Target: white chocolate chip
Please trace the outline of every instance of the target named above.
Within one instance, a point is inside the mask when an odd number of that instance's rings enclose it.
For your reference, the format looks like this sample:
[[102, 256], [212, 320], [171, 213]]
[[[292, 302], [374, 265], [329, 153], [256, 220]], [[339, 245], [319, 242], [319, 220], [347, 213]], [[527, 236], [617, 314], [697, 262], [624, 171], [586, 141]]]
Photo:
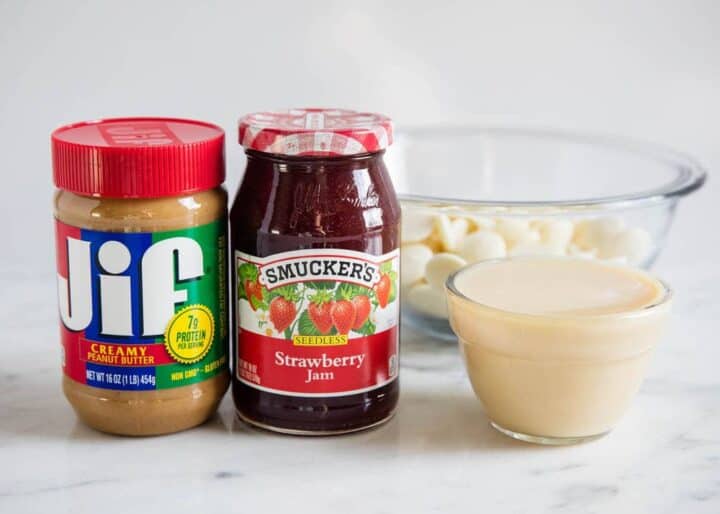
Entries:
[[572, 239], [574, 230], [574, 226], [573, 222], [567, 219], [550, 219], [537, 222], [537, 229], [540, 235], [540, 242], [556, 249], [565, 249]]
[[449, 251], [458, 251], [465, 237], [468, 233], [470, 229], [470, 224], [468, 220], [464, 218], [458, 218], [452, 221], [452, 225], [453, 233], [455, 237], [452, 242], [452, 246], [447, 246]]
[[433, 256], [428, 262], [425, 269], [425, 277], [429, 284], [436, 289], [443, 290], [445, 282], [450, 274], [466, 265], [466, 261], [458, 256], [448, 253], [440, 253]]
[[535, 242], [539, 241], [540, 237], [539, 233], [531, 228], [528, 220], [524, 219], [506, 218], [501, 218], [497, 220], [495, 229], [505, 240], [507, 247], [511, 248], [518, 244]]
[[624, 222], [620, 219], [616, 217], [605, 217], [585, 220], [578, 222], [575, 227], [575, 231], [572, 242], [583, 250], [599, 249], [610, 243], [613, 238], [624, 229]]
[[501, 258], [506, 256], [507, 252], [505, 241], [498, 233], [488, 230], [482, 230], [471, 234], [465, 238], [460, 250], [460, 254], [467, 262], [471, 263], [491, 259]]
[[448, 313], [445, 292], [442, 290], [436, 289], [427, 284], [421, 283], [411, 287], [407, 293], [406, 298], [408, 304], [420, 313], [426, 315], [438, 318], [448, 318]]
[[408, 243], [420, 242], [431, 236], [434, 226], [434, 219], [435, 215], [432, 212], [418, 209], [407, 208], [403, 210], [401, 234], [401, 239], [403, 244]]
[[613, 259], [623, 257], [631, 264], [639, 264], [648, 256], [652, 243], [652, 239], [649, 233], [643, 229], [639, 228], [632, 228], [620, 232], [600, 249], [599, 256], [605, 259]]
[[400, 253], [401, 261], [400, 272], [401, 280], [401, 284], [407, 286], [411, 285], [420, 280], [424, 277], [425, 269], [428, 261], [432, 258], [433, 254], [432, 250], [427, 245], [417, 243], [403, 246]]
[[446, 215], [442, 214], [435, 217], [435, 226], [445, 251], [454, 252], [458, 250], [461, 243], [469, 228], [469, 223], [467, 219], [459, 218], [452, 220]]

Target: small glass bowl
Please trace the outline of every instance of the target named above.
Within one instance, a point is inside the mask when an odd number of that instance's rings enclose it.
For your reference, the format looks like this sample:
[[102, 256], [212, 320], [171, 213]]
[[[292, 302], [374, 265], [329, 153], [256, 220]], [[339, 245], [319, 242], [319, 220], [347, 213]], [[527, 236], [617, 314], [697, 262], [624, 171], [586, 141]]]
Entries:
[[[650, 306], [621, 312], [598, 314], [529, 314], [509, 311], [475, 301], [464, 294], [458, 286], [460, 279], [478, 268], [507, 263], [508, 259], [475, 263], [450, 275], [446, 284], [450, 323], [457, 337], [469, 379], [494, 428], [513, 438], [537, 444], [560, 445], [580, 443], [598, 438], [608, 433], [625, 413], [643, 381], [651, 354], [664, 333], [671, 310], [672, 291], [665, 283], [639, 270], [618, 264], [603, 264], [615, 268], [627, 268], [626, 273], [646, 275], [648, 281], [656, 283], [661, 294]], [[520, 257], [511, 259], [535, 259], [539, 257]], [[567, 256], [556, 259], [574, 260]]]
[[403, 321], [443, 339], [455, 339], [449, 326], [443, 288], [444, 278], [457, 268], [486, 259], [528, 255], [562, 255], [605, 259], [649, 269], [661, 251], [679, 199], [702, 186], [707, 176], [703, 168], [691, 158], [663, 147], [614, 137], [517, 128], [459, 127], [414, 129], [399, 133], [386, 159], [403, 208], [401, 285]]

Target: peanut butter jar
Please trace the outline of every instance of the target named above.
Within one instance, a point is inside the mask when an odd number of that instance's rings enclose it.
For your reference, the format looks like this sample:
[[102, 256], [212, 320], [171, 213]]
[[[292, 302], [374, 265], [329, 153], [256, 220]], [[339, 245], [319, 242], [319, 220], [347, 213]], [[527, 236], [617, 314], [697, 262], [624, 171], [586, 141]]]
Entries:
[[229, 384], [227, 345], [227, 194], [222, 185], [225, 175], [223, 130], [215, 125], [189, 120], [163, 118], [121, 118], [79, 123], [58, 128], [52, 135], [53, 176], [57, 190], [54, 197], [57, 255], [57, 281], [64, 394], [81, 420], [93, 428], [110, 433], [137, 436], [173, 433], [201, 424], [214, 413]]

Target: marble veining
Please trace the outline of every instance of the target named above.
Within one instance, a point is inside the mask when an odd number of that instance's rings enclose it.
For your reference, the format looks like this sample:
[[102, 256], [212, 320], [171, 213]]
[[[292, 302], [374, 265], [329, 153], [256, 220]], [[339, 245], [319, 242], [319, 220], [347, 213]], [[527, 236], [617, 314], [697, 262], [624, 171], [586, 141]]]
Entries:
[[710, 266], [689, 268], [680, 260], [670, 261], [661, 272], [677, 290], [674, 319], [667, 338], [658, 348], [647, 379], [630, 412], [612, 433], [597, 441], [573, 447], [545, 448], [510, 440], [492, 429], [469, 386], [455, 344], [429, 340], [406, 326], [403, 331], [402, 393], [399, 411], [389, 423], [375, 430], [339, 437], [310, 439], [270, 434], [247, 427], [235, 418], [230, 397], [225, 398], [217, 415], [200, 428], [162, 438], [126, 438], [103, 435], [79, 424], [61, 394], [53, 275], [3, 274], [3, 353], [0, 362], [0, 513], [66, 512], [70, 513], [193, 512], [460, 512], [526, 513], [531, 512], [719, 514], [720, 508], [720, 347], [717, 343], [720, 277]]

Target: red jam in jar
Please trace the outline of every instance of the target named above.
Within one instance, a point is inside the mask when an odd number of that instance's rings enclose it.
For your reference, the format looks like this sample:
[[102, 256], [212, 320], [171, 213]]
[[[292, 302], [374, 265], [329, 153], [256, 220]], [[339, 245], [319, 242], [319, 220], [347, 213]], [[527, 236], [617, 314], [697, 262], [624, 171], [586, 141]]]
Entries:
[[234, 292], [233, 396], [239, 417], [250, 424], [285, 433], [316, 435], [350, 432], [378, 425], [392, 416], [398, 400], [400, 208], [382, 156], [392, 139], [391, 121], [383, 115], [335, 109], [297, 109], [288, 111], [255, 113], [240, 119], [239, 138], [247, 153], [247, 168], [230, 213]]

